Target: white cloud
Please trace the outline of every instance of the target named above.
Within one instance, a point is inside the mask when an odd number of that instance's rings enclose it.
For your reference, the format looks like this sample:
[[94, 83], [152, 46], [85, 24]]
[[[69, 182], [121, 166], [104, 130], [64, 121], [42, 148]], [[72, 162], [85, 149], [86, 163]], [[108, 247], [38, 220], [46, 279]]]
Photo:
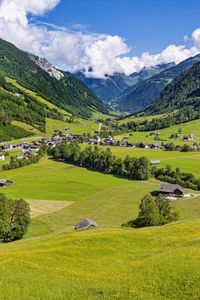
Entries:
[[[39, 16], [56, 7], [60, 0], [0, 0], [0, 37], [7, 40], [24, 50], [46, 58], [55, 65], [65, 70], [75, 71], [82, 69], [86, 69], [86, 75], [97, 77], [104, 77], [105, 74], [112, 74], [116, 72], [123, 72], [128, 75], [143, 68], [163, 63], [174, 62], [178, 63], [185, 59], [198, 53], [200, 49], [200, 29], [196, 29], [192, 34], [192, 38], [194, 43], [194, 47], [188, 48], [183, 45], [170, 45], [164, 49], [161, 53], [156, 54], [144, 53], [140, 56], [130, 56], [130, 49], [122, 37], [103, 34], [88, 33], [79, 25], [75, 27], [76, 31], [46, 23], [30, 23], [29, 15]], [[89, 68], [92, 68], [93, 72], [88, 72]]]

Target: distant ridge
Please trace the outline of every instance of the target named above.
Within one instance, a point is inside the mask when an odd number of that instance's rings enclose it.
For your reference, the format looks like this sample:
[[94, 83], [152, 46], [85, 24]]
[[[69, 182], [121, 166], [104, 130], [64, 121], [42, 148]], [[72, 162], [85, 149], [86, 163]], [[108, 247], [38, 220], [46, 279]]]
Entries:
[[187, 71], [197, 62], [200, 61], [200, 54], [197, 55], [186, 60], [182, 62], [177, 65], [173, 66], [146, 80], [138, 83], [132, 87], [126, 90], [116, 99], [115, 104], [116, 109], [123, 112], [137, 112], [142, 110], [149, 106], [160, 94], [165, 87], [170, 83], [171, 83], [174, 78]]
[[122, 92], [135, 85], [139, 82], [143, 81], [157, 74], [170, 67], [175, 64], [164, 64], [153, 67], [147, 68], [142, 69], [140, 72], [136, 72], [128, 76], [122, 73], [116, 73], [110, 76], [105, 74], [105, 78], [99, 78], [85, 77], [84, 70], [75, 73], [74, 75], [81, 80], [100, 98], [106, 103], [113, 102]]

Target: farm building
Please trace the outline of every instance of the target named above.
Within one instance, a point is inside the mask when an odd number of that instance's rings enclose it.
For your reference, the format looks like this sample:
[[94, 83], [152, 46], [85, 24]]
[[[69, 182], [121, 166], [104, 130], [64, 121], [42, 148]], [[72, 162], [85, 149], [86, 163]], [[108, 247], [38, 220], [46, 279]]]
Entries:
[[1, 179], [0, 179], [0, 187], [7, 187], [12, 185], [14, 183], [10, 181], [9, 180]]
[[139, 143], [139, 148], [147, 148], [145, 149], [149, 148], [149, 147], [148, 143], [142, 142], [143, 143]]
[[0, 152], [0, 161], [6, 160], [5, 159], [5, 153], [4, 152]]
[[184, 190], [180, 185], [176, 184], [161, 184], [160, 187], [159, 193], [167, 196], [174, 197], [183, 197], [184, 195]]
[[189, 134], [189, 135], [183, 137], [183, 140], [192, 141], [196, 139], [196, 138], [193, 134]]
[[98, 226], [96, 222], [92, 220], [88, 219], [86, 219], [84, 220], [79, 223], [75, 225], [75, 230], [84, 229], [86, 229], [92, 227], [96, 227]]
[[150, 161], [151, 165], [155, 165], [154, 166], [156, 165], [160, 165], [160, 160], [152, 160]]

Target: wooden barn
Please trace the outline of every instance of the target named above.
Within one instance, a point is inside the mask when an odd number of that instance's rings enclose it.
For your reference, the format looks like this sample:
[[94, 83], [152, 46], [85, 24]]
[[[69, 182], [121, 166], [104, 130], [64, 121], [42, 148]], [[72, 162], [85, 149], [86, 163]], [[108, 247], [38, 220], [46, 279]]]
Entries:
[[174, 197], [183, 197], [184, 195], [184, 191], [183, 187], [179, 186], [181, 185], [175, 184], [161, 184], [160, 187], [159, 193], [165, 195], [165, 196]]
[[86, 219], [84, 220], [79, 223], [75, 225], [75, 230], [86, 229], [92, 227], [96, 227], [98, 226], [96, 222], [92, 220], [88, 219]]

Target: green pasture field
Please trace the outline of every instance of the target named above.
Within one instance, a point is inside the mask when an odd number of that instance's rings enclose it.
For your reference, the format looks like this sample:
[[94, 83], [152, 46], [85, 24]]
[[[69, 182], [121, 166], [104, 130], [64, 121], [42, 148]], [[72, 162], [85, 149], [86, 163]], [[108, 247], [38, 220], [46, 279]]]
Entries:
[[167, 115], [165, 114], [158, 114], [160, 115], [148, 116], [129, 116], [119, 121], [120, 124], [122, 124], [130, 122], [141, 122], [146, 121], [144, 120], [151, 121], [153, 119], [161, 118]]
[[81, 134], [85, 132], [87, 133], [89, 132], [93, 133], [96, 130], [98, 130], [99, 126], [98, 124], [91, 120], [79, 119], [74, 123], [65, 122], [57, 120], [50, 119], [46, 119], [46, 135], [49, 136], [54, 133], [54, 130], [60, 129], [58, 130], [64, 131], [65, 128], [70, 128], [70, 132], [76, 134]]
[[89, 231], [54, 234], [32, 238], [9, 244], [0, 246], [1, 269], [0, 276], [2, 300], [25, 300], [29, 299], [50, 300], [80, 300], [84, 299], [91, 300], [95, 299], [116, 300], [147, 299], [151, 300], [182, 299], [190, 300], [199, 298], [200, 289], [199, 282], [200, 271], [199, 266], [200, 253], [199, 246], [200, 221], [186, 221], [158, 228], [146, 228], [141, 230], [112, 228], [102, 228]]
[[[190, 122], [184, 123], [160, 130], [148, 132], [137, 132], [127, 133], [114, 137], [117, 139], [121, 139], [125, 137], [129, 139], [126, 139], [131, 142], [144, 142], [157, 144], [161, 144], [162, 142], [166, 143], [168, 142], [172, 142], [177, 145], [189, 144], [193, 144], [196, 141], [198, 144], [200, 141], [200, 120], [196, 120]], [[188, 135], [190, 134], [194, 134], [197, 138], [197, 140], [193, 141], [183, 141], [183, 137]], [[180, 134], [180, 138], [174, 139], [169, 138], [172, 134], [176, 134], [180, 128], [182, 129], [182, 133]], [[151, 132], [160, 134], [159, 136], [160, 140], [154, 140], [154, 136], [150, 136]], [[132, 136], [129, 135], [132, 134]]]
[[[136, 217], [138, 212], [138, 206], [142, 197], [159, 187], [159, 182], [152, 179], [148, 181], [133, 181], [91, 171], [60, 162], [56, 162], [45, 157], [38, 164], [8, 171], [0, 171], [0, 177], [10, 179], [14, 182], [13, 186], [1, 190], [8, 196], [14, 198], [23, 198], [33, 203], [36, 199], [36, 208], [40, 207], [40, 201], [47, 200], [54, 200], [55, 208], [49, 213], [49, 204], [47, 213], [34, 218], [26, 236], [23, 240], [7, 244], [0, 244], [0, 271], [1, 294], [0, 299], [5, 300], [48, 300], [117, 299], [145, 299], [153, 300], [180, 299], [192, 300], [198, 298], [200, 292], [199, 285], [200, 272], [199, 267], [200, 252], [199, 248], [200, 222], [200, 197], [192, 199], [181, 199], [172, 203], [180, 212], [180, 221], [165, 226], [135, 230], [131, 229], [121, 228], [121, 224]], [[73, 225], [85, 218], [90, 218], [98, 222], [99, 228], [75, 232]], [[62, 208], [56, 205], [56, 201], [68, 201], [67, 206]]]

